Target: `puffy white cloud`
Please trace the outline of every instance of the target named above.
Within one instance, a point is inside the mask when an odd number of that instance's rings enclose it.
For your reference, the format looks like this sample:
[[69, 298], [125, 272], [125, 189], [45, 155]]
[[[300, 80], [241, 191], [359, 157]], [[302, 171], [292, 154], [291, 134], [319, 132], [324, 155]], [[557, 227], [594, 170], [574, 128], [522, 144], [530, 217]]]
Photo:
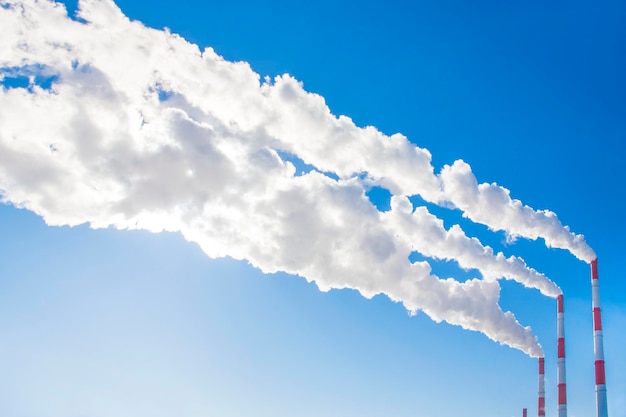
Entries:
[[[314, 281], [321, 289], [354, 288], [367, 297], [383, 293], [415, 313], [420, 309], [434, 319], [482, 332], [492, 339], [538, 357], [542, 350], [529, 328], [521, 326], [510, 313], [499, 308], [499, 278], [513, 279], [552, 297], [560, 292], [554, 283], [516, 257], [506, 257], [465, 234], [458, 225], [448, 229], [423, 206], [414, 210], [406, 196], [418, 194], [430, 202], [451, 202], [473, 220], [514, 235], [532, 237], [527, 230], [535, 230], [549, 245], [567, 248], [568, 229], [563, 228], [560, 246], [546, 236], [543, 226], [530, 224], [526, 218], [550, 215], [524, 208], [517, 217], [505, 210], [517, 208], [515, 200], [491, 197], [489, 185], [479, 185], [461, 161], [436, 176], [429, 152], [413, 145], [402, 135], [385, 136], [373, 127], [359, 128], [347, 117], [332, 115], [321, 96], [307, 92], [288, 74], [264, 81], [244, 62], [227, 62], [208, 47], [203, 51], [170, 32], [151, 29], [126, 18], [110, 0], [80, 0], [80, 22], [68, 18], [63, 6], [49, 1], [1, 0], [0, 73], [31, 76], [28, 88], [2, 88], [0, 101], [0, 190], [4, 201], [35, 211], [51, 225], [74, 225], [87, 222], [93, 227], [141, 228], [153, 231], [180, 231], [188, 240], [198, 243], [208, 256], [244, 259], [266, 272], [284, 271]], [[478, 270], [482, 276], [463, 282], [434, 276], [427, 262], [409, 263], [409, 254], [416, 250], [428, 258], [455, 260], [461, 268]], [[364, 190], [373, 183], [387, 188], [394, 194], [391, 210], [382, 214], [369, 202]], [[290, 153], [316, 169], [299, 177], [283, 153]], [[36, 76], [55, 77], [50, 89], [37, 86]]]

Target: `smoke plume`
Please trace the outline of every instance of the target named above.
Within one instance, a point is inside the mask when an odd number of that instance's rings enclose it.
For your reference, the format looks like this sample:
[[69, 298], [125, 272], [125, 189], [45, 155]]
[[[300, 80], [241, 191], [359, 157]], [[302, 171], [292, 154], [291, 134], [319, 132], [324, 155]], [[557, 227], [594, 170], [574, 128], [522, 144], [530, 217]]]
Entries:
[[[484, 333], [489, 338], [539, 357], [542, 349], [528, 327], [523, 327], [510, 312], [501, 311], [499, 278], [512, 279], [553, 298], [561, 292], [555, 284], [517, 257], [506, 257], [465, 234], [458, 225], [448, 228], [424, 207], [414, 207], [407, 197], [419, 194], [426, 201], [460, 209], [467, 218], [514, 237], [543, 238], [548, 246], [567, 249], [585, 261], [594, 254], [579, 235], [573, 235], [550, 211], [536, 211], [509, 197], [509, 192], [501, 186], [478, 184], [468, 165], [459, 160], [436, 175], [428, 151], [412, 144], [401, 134], [386, 136], [373, 127], [359, 128], [348, 117], [332, 115], [321, 96], [304, 91], [302, 84], [287, 74], [263, 81], [245, 62], [227, 62], [210, 48], [202, 50], [169, 31], [154, 30], [127, 19], [111, 0], [80, 0], [78, 20], [69, 19], [63, 6], [51, 1], [1, 0], [0, 75], [3, 82], [0, 101], [0, 191], [3, 201], [34, 211], [50, 225], [79, 225], [180, 232], [187, 240], [197, 243], [208, 256], [246, 260], [266, 273], [282, 271], [314, 281], [321, 290], [352, 287], [368, 298], [383, 293], [412, 312], [422, 311], [434, 319]], [[464, 282], [435, 276], [427, 260], [411, 263], [408, 256], [415, 251], [430, 259], [455, 260], [462, 269], [476, 270], [482, 275]], [[383, 186], [393, 194], [390, 211], [377, 211], [365, 194], [371, 185]], [[309, 173], [297, 173], [289, 155], [313, 167]], [[10, 86], [9, 79], [29, 79], [25, 87]]]

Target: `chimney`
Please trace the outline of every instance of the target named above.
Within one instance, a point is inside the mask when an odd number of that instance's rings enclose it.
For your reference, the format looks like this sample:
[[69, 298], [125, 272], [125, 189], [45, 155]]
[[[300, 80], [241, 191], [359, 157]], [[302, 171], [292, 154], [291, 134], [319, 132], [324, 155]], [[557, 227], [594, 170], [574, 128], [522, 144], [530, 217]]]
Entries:
[[538, 394], [538, 417], [545, 417], [545, 382], [544, 361], [544, 357], [540, 357], [538, 360], [539, 366], [539, 374], [538, 387], [539, 385]]
[[558, 408], [557, 417], [567, 417], [566, 392], [566, 382], [565, 359], [564, 325], [564, 313], [563, 294], [560, 294], [557, 298], [557, 351], [558, 355], [557, 364], [558, 401]]
[[604, 356], [600, 302], [597, 259], [594, 259], [591, 263], [592, 293], [592, 309], [593, 315], [594, 337], [595, 376], [596, 392], [596, 417], [608, 417], [607, 394], [606, 389]]
[[523, 408], [523, 417], [527, 417], [527, 408]]

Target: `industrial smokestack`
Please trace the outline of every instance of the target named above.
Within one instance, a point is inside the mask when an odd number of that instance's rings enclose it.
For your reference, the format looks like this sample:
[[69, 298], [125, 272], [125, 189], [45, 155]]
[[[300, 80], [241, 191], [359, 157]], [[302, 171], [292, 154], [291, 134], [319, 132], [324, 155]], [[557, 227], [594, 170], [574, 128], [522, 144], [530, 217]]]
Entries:
[[564, 325], [564, 313], [563, 294], [560, 294], [557, 298], [557, 338], [558, 336], [557, 347], [558, 356], [557, 365], [558, 399], [558, 417], [567, 417], [566, 392], [566, 382], [565, 359]]
[[544, 361], [544, 357], [540, 357], [538, 360], [539, 368], [539, 374], [538, 387], [539, 385], [538, 394], [538, 417], [545, 417], [545, 382]]
[[527, 408], [523, 408], [523, 417], [527, 417]]
[[591, 263], [592, 293], [592, 305], [594, 332], [594, 346], [595, 368], [596, 398], [596, 417], [608, 417], [607, 394], [606, 389], [604, 356], [600, 302], [597, 259], [594, 259]]

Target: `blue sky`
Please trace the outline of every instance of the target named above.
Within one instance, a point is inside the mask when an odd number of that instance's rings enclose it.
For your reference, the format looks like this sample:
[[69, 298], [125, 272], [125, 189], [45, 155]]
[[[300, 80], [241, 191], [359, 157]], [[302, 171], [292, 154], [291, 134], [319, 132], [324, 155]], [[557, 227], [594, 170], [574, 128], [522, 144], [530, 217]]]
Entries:
[[[0, 297], [1, 365], [0, 414], [8, 416], [384, 416], [519, 415], [523, 406], [536, 415], [536, 360], [477, 333], [430, 320], [423, 312], [411, 317], [404, 307], [381, 294], [369, 300], [349, 289], [320, 292], [315, 285], [284, 273], [264, 274], [242, 261], [211, 259], [177, 233], [91, 229], [87, 225], [48, 227], [38, 215], [7, 205], [0, 205]], [[322, 95], [333, 114], [350, 116], [357, 126], [373, 125], [388, 136], [400, 131], [413, 143], [430, 151], [435, 172], [461, 158], [470, 164], [478, 182], [495, 182], [511, 190], [511, 196], [536, 209], [550, 209], [576, 233], [582, 233], [599, 256], [610, 415], [626, 417], [626, 357], [621, 351], [625, 343], [626, 307], [620, 264], [625, 249], [622, 216], [625, 174], [621, 166], [626, 132], [624, 28], [625, 6], [616, 1], [592, 5], [583, 2], [504, 4], [500, 2], [421, 2], [416, 4], [338, 1], [300, 5], [280, 1], [211, 3], [183, 1], [177, 3], [117, 1], [124, 14], [158, 30], [165, 27], [202, 47], [211, 46], [228, 61], [246, 61], [260, 76], [288, 73], [304, 83], [305, 90]], [[462, 218], [462, 213], [422, 202], [449, 227], [459, 223], [465, 232], [509, 256], [515, 254], [556, 282], [565, 294], [569, 416], [592, 415], [594, 408], [593, 355], [589, 267], [564, 250], [546, 248], [541, 241], [505, 242], [505, 235]], [[522, 324], [531, 326], [546, 351], [547, 415], [556, 414], [556, 306], [554, 300], [511, 281], [501, 281], [502, 310], [512, 310]], [[449, 262], [433, 262], [434, 273], [464, 280], [469, 276]]]

